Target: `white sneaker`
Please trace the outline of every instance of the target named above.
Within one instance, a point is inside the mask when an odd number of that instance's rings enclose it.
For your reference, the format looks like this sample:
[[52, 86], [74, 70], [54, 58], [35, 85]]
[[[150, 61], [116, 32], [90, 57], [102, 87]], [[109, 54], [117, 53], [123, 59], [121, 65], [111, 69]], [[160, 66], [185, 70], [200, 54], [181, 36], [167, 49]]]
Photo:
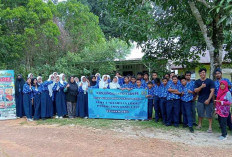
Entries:
[[57, 119], [60, 117], [56, 116], [54, 117]]
[[61, 116], [58, 118], [63, 119], [63, 117]]
[[88, 119], [88, 117], [84, 117], [84, 119]]
[[220, 136], [219, 139], [220, 140], [225, 141], [223, 140], [227, 140], [227, 135], [226, 137]]
[[28, 119], [26, 120], [28, 121], [32, 121], [34, 120], [30, 118]]

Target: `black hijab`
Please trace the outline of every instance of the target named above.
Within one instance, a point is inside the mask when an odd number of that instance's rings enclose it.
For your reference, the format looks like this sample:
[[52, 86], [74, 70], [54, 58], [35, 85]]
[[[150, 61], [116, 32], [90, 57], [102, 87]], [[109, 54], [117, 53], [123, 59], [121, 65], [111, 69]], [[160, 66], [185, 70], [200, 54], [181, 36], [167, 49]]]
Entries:
[[[35, 88], [34, 80], [37, 80], [37, 78], [32, 78], [31, 82], [32, 86], [34, 86]], [[38, 81], [36, 84], [38, 88], [39, 86]]]
[[74, 96], [75, 94], [75, 97], [78, 93], [78, 86], [75, 81], [73, 82], [70, 81], [72, 77], [74, 78], [72, 75], [69, 79], [69, 85], [68, 92], [69, 94]]
[[97, 81], [92, 81], [93, 77], [97, 78], [95, 77], [97, 76], [92, 75], [90, 81], [90, 86], [95, 86], [97, 83]]
[[[21, 89], [21, 93], [23, 91], [23, 87], [25, 83], [25, 82], [21, 74], [17, 75], [17, 76], [15, 84], [15, 95], [18, 95], [19, 93], [19, 87]], [[20, 76], [20, 78], [17, 77]]]

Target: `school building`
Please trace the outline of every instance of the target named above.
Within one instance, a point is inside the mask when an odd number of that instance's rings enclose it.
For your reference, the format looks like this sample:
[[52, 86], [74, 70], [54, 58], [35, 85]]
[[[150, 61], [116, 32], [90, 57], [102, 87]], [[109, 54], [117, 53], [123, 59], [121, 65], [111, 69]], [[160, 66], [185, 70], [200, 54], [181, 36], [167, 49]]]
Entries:
[[[200, 56], [199, 62], [201, 65], [190, 70], [191, 71], [193, 76], [192, 75], [192, 79], [199, 79], [200, 77], [198, 72], [201, 67], [205, 67], [207, 70], [207, 75], [209, 78], [210, 72], [210, 60], [209, 51], [206, 51], [204, 56]], [[228, 78], [231, 82], [232, 78], [232, 66], [228, 63], [230, 62], [223, 62], [224, 67], [228, 67], [226, 68], [222, 68], [222, 73], [223, 73], [222, 77], [224, 78]], [[178, 71], [178, 75], [183, 75], [185, 71], [184, 67], [181, 66], [171, 65], [171, 70], [173, 70]], [[225, 52], [224, 51], [223, 57], [225, 56]]]
[[[143, 64], [142, 59], [143, 54], [141, 52], [137, 51], [138, 52], [133, 51], [131, 55], [125, 59], [123, 60], [117, 60], [115, 61], [116, 65], [116, 70], [121, 73], [121, 75], [125, 76], [129, 74], [130, 75], [135, 75], [139, 72], [151, 72], [151, 70]], [[199, 62], [201, 65], [190, 70], [192, 73], [192, 78], [190, 78], [195, 80], [200, 78], [198, 71], [200, 67], [205, 67], [207, 70], [207, 74], [209, 78], [210, 68], [210, 58], [209, 53], [210, 52], [206, 51], [204, 56], [200, 56]], [[184, 67], [175, 65], [170, 62], [169, 62], [167, 66], [167, 70], [171, 71], [175, 71], [175, 73], [179, 75], [183, 75], [185, 71]], [[232, 66], [230, 67], [228, 63], [229, 62], [224, 62], [223, 65], [228, 65], [228, 68], [224, 68], [222, 69], [223, 77], [232, 80]], [[132, 58], [135, 56], [137, 56], [137, 58]], [[225, 51], [224, 54], [225, 56]]]
[[129, 75], [134, 76], [132, 75], [136, 76], [138, 72], [144, 72], [142, 73], [149, 72], [149, 70], [142, 62], [142, 58], [129, 58], [131, 59], [127, 59], [115, 61], [116, 65], [116, 70], [121, 73], [121, 75], [125, 76]]

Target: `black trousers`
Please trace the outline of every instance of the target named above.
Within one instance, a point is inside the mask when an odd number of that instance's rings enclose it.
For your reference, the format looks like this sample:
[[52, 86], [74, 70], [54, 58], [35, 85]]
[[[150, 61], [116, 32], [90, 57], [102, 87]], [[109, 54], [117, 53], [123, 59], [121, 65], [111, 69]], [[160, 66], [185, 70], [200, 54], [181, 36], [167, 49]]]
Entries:
[[227, 117], [222, 117], [218, 115], [219, 122], [222, 134], [223, 137], [226, 137], [227, 135]]

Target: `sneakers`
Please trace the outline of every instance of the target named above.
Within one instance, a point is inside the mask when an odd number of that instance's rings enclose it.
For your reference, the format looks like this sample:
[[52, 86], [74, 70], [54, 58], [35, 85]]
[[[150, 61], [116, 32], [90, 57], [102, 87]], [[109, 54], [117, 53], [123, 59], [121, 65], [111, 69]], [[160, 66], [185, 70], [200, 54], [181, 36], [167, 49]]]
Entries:
[[58, 118], [63, 119], [63, 117], [61, 116]]
[[227, 135], [226, 137], [222, 136], [221, 137], [220, 135], [219, 140], [223, 140], [221, 141], [226, 140], [227, 140]]
[[30, 122], [34, 120], [30, 118], [26, 120], [29, 121], [30, 121]]
[[54, 117], [57, 119], [60, 117], [56, 116]]
[[193, 133], [194, 133], [194, 131], [193, 127], [189, 127], [190, 132]]

